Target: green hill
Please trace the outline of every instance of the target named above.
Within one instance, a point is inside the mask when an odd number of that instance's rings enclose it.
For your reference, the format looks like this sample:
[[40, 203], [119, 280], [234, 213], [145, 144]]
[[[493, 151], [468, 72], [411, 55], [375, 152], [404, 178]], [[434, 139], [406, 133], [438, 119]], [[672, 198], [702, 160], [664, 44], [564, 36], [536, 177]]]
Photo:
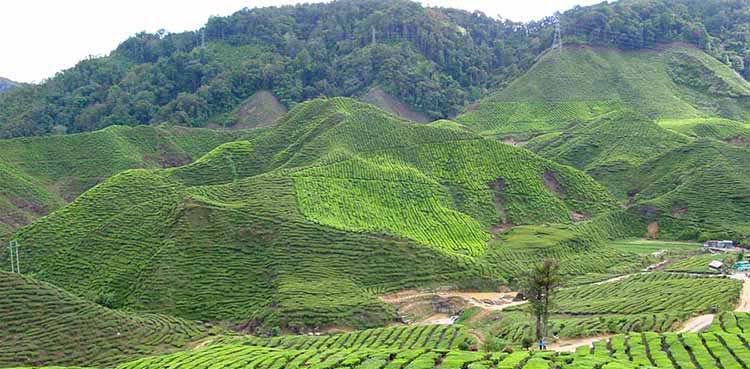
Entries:
[[0, 235], [11, 231], [53, 211], [74, 199], [86, 190], [118, 172], [133, 168], [157, 168], [184, 165], [201, 156], [222, 143], [257, 134], [249, 131], [216, 131], [205, 129], [191, 129], [176, 127], [151, 127], [145, 126], [133, 127], [113, 126], [103, 130], [84, 134], [0, 140], [0, 218]]
[[701, 139], [687, 145], [673, 149], [644, 163], [630, 174], [636, 205], [632, 210], [648, 221], [656, 222], [660, 230], [660, 235], [666, 238], [700, 239], [713, 238], [734, 238], [745, 241], [750, 235], [750, 230], [747, 223], [747, 215], [750, 210], [750, 180], [744, 175], [750, 168], [750, 151], [746, 149], [710, 139]]
[[626, 199], [628, 192], [635, 188], [631, 183], [633, 171], [646, 161], [692, 142], [689, 137], [661, 127], [649, 119], [637, 113], [628, 111], [616, 111], [588, 121], [573, 123], [561, 131], [540, 135], [529, 141], [526, 147], [542, 156], [583, 170], [607, 187], [610, 192], [620, 199]]
[[457, 121], [484, 135], [506, 135], [550, 132], [564, 129], [570, 122], [591, 120], [604, 114], [624, 109], [640, 113], [652, 119], [663, 119], [721, 117], [743, 120], [748, 118], [746, 97], [750, 96], [750, 84], [730, 68], [697, 49], [683, 46], [669, 46], [658, 50], [620, 51], [615, 49], [569, 46], [562, 51], [550, 50], [542, 56], [532, 68], [506, 88], [482, 100], [468, 112], [458, 117]]
[[140, 357], [185, 349], [188, 343], [204, 338], [209, 334], [210, 329], [202, 325], [173, 317], [154, 314], [137, 314], [112, 310], [82, 299], [46, 283], [39, 282], [31, 278], [12, 273], [0, 272], [0, 337], [0, 367], [59, 365], [111, 366]]
[[484, 136], [520, 141], [539, 155], [583, 170], [600, 182], [629, 209], [629, 213], [652, 225], [648, 235], [666, 238], [701, 239], [723, 236], [745, 241], [749, 235], [746, 223], [748, 180], [740, 174], [746, 171], [748, 129], [743, 122], [747, 117], [750, 85], [730, 68], [697, 49], [674, 45], [649, 50], [631, 51], [575, 46], [549, 51], [523, 76], [456, 119], [463, 126]]
[[[585, 218], [599, 218], [618, 208], [604, 188], [579, 171], [545, 160], [527, 151], [456, 130], [411, 125], [373, 107], [348, 99], [319, 99], [299, 105], [271, 129], [251, 139], [224, 144], [188, 166], [159, 170], [130, 170], [118, 174], [83, 194], [74, 202], [16, 233], [23, 248], [22, 263], [40, 278], [95, 300], [101, 294], [112, 295], [115, 306], [172, 314], [186, 318], [220, 320], [264, 329], [276, 325], [292, 329], [313, 326], [345, 325], [362, 327], [381, 325], [393, 319], [393, 310], [375, 297], [377, 293], [436, 283], [489, 287], [518, 272], [492, 268], [487, 245], [499, 224], [559, 223], [566, 230], [543, 251], [572, 255], [602, 240], [609, 233]], [[503, 240], [497, 239], [491, 255], [502, 249]], [[589, 267], [601, 267], [601, 261]]]

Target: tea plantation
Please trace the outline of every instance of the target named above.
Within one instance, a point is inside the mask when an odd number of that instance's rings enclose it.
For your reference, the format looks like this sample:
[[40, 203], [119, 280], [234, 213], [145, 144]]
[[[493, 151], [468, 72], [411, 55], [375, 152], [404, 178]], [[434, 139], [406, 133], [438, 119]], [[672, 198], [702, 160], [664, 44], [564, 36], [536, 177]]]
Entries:
[[748, 365], [747, 336], [722, 333], [678, 334], [639, 333], [615, 336], [610, 339], [595, 342], [592, 348], [582, 346], [574, 353], [562, 353], [531, 351], [497, 352], [492, 353], [427, 349], [382, 349], [292, 350], [240, 345], [218, 345], [196, 350], [142, 359], [118, 365], [117, 369], [140, 369], [182, 367], [197, 368], [309, 368], [324, 369], [343, 368], [366, 369], [425, 369], [440, 368], [459, 369], [463, 368], [480, 369], [496, 368], [509, 369], [588, 369], [592, 368], [613, 369], [652, 368], [744, 368]]
[[718, 238], [745, 240], [750, 237], [750, 229], [747, 225], [749, 179], [745, 174], [749, 161], [747, 100], [750, 84], [726, 66], [699, 50], [674, 44], [657, 49], [632, 52], [572, 45], [562, 51], [546, 52], [531, 69], [504, 89], [482, 100], [455, 119], [468, 130], [509, 142], [519, 142], [540, 155], [582, 170], [606, 186], [610, 193], [629, 209], [631, 215], [652, 226], [638, 235], [664, 239], [699, 240]]
[[[732, 264], [734, 257], [697, 255], [700, 243], [663, 243], [640, 238], [699, 241], [712, 238], [750, 240], [749, 118], [750, 84], [721, 62], [684, 44], [627, 51], [577, 46], [544, 53], [527, 73], [451, 120], [417, 125], [350, 98], [318, 98], [297, 104], [270, 127], [237, 131], [177, 128], [169, 126], [112, 127], [86, 134], [0, 140], [0, 238], [19, 240], [24, 275], [8, 273], [8, 253], [0, 253], [0, 367], [59, 365], [127, 369], [627, 369], [631, 368], [750, 369], [750, 320], [748, 313], [734, 312], [744, 285], [706, 267], [715, 258]], [[527, 304], [496, 305], [479, 297], [464, 298], [459, 306], [435, 290], [517, 291], [530, 264], [545, 258], [558, 259], [564, 284], [551, 311], [550, 336], [567, 339], [602, 335], [602, 339], [573, 353], [526, 350], [533, 329]], [[434, 314], [418, 324], [399, 324], [412, 317], [382, 295], [403, 291], [427, 296], [422, 303]], [[675, 334], [688, 318], [716, 317], [710, 328]], [[665, 260], [666, 266], [655, 272], [644, 272], [646, 266]], [[425, 324], [453, 319], [460, 315], [458, 324]]]
[[[644, 50], [633, 52], [624, 52], [614, 49], [571, 46], [561, 52], [551, 50], [541, 56], [536, 64], [506, 88], [480, 101], [476, 106], [457, 118], [458, 122], [485, 136], [549, 132], [563, 129], [570, 123], [588, 120], [623, 109], [637, 112], [653, 119], [680, 119], [712, 117], [746, 120], [747, 103], [742, 97], [750, 96], [750, 84], [728, 67], [698, 49], [676, 45], [655, 50]], [[698, 86], [690, 78], [703, 82]]]
[[[319, 99], [298, 105], [271, 130], [260, 132], [250, 139], [223, 144], [187, 166], [158, 170], [133, 169], [115, 175], [82, 195], [70, 205], [18, 231], [16, 237], [25, 248], [20, 260], [31, 274], [92, 300], [111, 295], [113, 307], [171, 314], [189, 319], [218, 320], [251, 332], [279, 326], [295, 331], [334, 324], [364, 328], [382, 325], [394, 319], [394, 310], [375, 297], [378, 293], [442, 283], [488, 289], [507, 282], [515, 273], [498, 253], [506, 248], [494, 246], [490, 252], [485, 243], [496, 235], [492, 228], [504, 224], [560, 223], [562, 239], [548, 239], [553, 255], [585, 262], [585, 270], [572, 265], [567, 273], [604, 272], [613, 266], [610, 259], [593, 251], [614, 231], [628, 233], [627, 221], [609, 214], [618, 207], [603, 187], [581, 172], [540, 158], [527, 151], [456, 130], [410, 125], [371, 106], [348, 99]], [[524, 244], [513, 232], [508, 239], [498, 238], [494, 244]], [[521, 249], [515, 262], [527, 262]], [[1, 255], [0, 265], [7, 265], [7, 255]]]
[[411, 325], [395, 327], [363, 330], [354, 332], [320, 336], [284, 336], [268, 338], [249, 336], [224, 336], [214, 339], [210, 344], [218, 344], [245, 345], [299, 350], [362, 349], [380, 349], [387, 348], [410, 349], [424, 348], [429, 349], [455, 349], [465, 344], [471, 343], [473, 340], [462, 326], [440, 325]]
[[[688, 318], [717, 311], [725, 311], [728, 317], [737, 302], [742, 283], [727, 278], [701, 277], [678, 273], [656, 273], [636, 274], [617, 280], [567, 287], [560, 291], [550, 318], [550, 334], [560, 338], [597, 336], [605, 334], [649, 331], [654, 332], [667, 332], [675, 330]], [[475, 320], [470, 317], [478, 311], [469, 311], [460, 322], [474, 330], [478, 330], [486, 336], [494, 336], [508, 343], [521, 343], [524, 338], [533, 336], [533, 325], [523, 304]]]
[[46, 283], [16, 274], [0, 272], [0, 334], [0, 367], [23, 365], [94, 365], [109, 366], [138, 357], [185, 349], [189, 343], [223, 331], [174, 317], [158, 314], [138, 314], [110, 309], [80, 298]]
[[222, 143], [258, 134], [251, 131], [221, 131], [162, 126], [141, 126], [135, 127], [113, 126], [99, 131], [70, 135], [0, 140], [0, 231], [1, 236], [55, 210], [72, 201], [86, 190], [123, 170], [134, 168], [157, 168], [184, 165], [205, 154]]

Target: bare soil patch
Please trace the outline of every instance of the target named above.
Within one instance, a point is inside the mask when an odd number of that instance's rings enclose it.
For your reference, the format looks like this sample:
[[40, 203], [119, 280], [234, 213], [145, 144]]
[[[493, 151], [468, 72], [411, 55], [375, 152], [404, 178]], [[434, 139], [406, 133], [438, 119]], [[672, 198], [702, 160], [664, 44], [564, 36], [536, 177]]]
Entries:
[[564, 193], [563, 188], [553, 172], [549, 171], [545, 171], [543, 175], [543, 179], [545, 187], [560, 197], [564, 197]]

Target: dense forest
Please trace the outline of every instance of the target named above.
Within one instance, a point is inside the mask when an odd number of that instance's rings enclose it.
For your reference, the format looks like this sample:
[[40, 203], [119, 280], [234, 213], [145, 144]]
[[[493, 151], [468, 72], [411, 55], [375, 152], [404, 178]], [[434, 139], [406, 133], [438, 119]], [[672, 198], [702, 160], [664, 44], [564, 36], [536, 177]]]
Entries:
[[[0, 137], [88, 131], [114, 124], [132, 125], [167, 122], [200, 127], [210, 123], [225, 126], [234, 124], [232, 113], [240, 103], [259, 90], [271, 90], [287, 107], [317, 96], [360, 96], [376, 85], [431, 118], [452, 117], [470, 102], [503, 85], [529, 67], [553, 42], [555, 17], [524, 24], [454, 9], [428, 8], [407, 0], [343, 0], [330, 3], [240, 10], [229, 17], [212, 17], [201, 30], [178, 33], [139, 33], [120, 44], [110, 55], [86, 60], [39, 85], [25, 86], [0, 97]], [[633, 49], [650, 48], [669, 42], [686, 42], [702, 48], [748, 77], [750, 60], [750, 4], [741, 0], [628, 0], [572, 9], [559, 16], [565, 41]]]

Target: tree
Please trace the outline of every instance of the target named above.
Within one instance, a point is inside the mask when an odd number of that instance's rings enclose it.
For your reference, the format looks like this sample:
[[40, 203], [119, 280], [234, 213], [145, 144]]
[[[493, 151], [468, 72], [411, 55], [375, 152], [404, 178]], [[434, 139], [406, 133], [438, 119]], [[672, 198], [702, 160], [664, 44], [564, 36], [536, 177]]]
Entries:
[[554, 259], [545, 259], [542, 263], [538, 263], [529, 271], [524, 276], [522, 280], [522, 292], [529, 302], [529, 308], [535, 320], [536, 334], [537, 341], [541, 339], [546, 335], [546, 331], [550, 310], [552, 306], [555, 294], [562, 284], [562, 279], [559, 273], [559, 262]]

